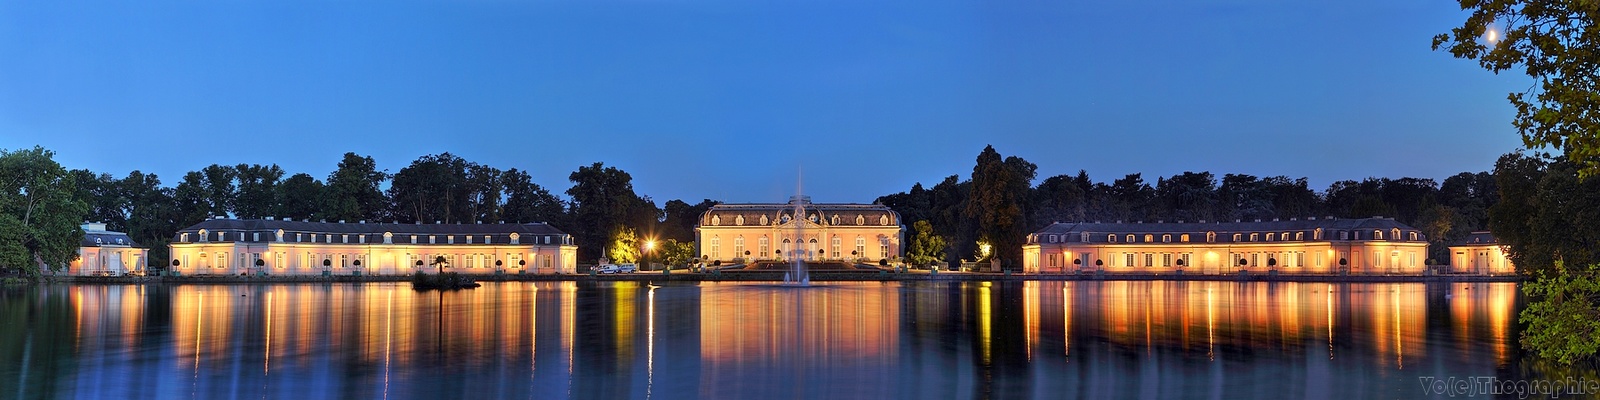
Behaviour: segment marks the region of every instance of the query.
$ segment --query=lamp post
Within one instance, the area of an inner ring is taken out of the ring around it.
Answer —
[[[647,269],[649,266],[649,257],[653,251],[655,247],[656,243],[654,239],[649,239],[644,242],[645,256],[645,265]]]

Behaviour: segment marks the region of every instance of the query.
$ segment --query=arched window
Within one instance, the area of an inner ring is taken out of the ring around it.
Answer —
[[[1180,237],[1180,242],[1185,243],[1191,242],[1190,241],[1190,235],[1188,234],[1182,234]]]
[[[744,239],[741,235],[735,238],[735,252],[734,257],[743,257],[745,252],[745,246]]]
[[[1214,243],[1216,240],[1216,233],[1214,232],[1207,232],[1206,235],[1206,242],[1209,243]]]
[[[1115,234],[1108,234],[1107,238],[1107,242],[1110,243],[1115,243],[1117,242],[1117,238]]]
[[[865,225],[865,219],[863,215],[858,214],[855,220],[855,225]]]
[[[277,242],[283,242],[284,240],[285,231],[281,229],[278,229],[275,233],[275,237]]]
[[[1322,234],[1323,232],[1322,228],[1318,228],[1313,231],[1313,240],[1323,240]]]
[[[1125,238],[1127,243],[1136,243],[1136,236],[1132,234],[1128,234]]]
[[[201,242],[208,242],[209,238],[207,230],[203,229],[202,229],[198,231],[198,234]],[[204,258],[203,256],[202,259]]]
[[[1300,241],[1304,240],[1303,237],[1304,232],[1296,232],[1295,235],[1295,239],[1293,240]]]
[[[830,224],[833,225],[838,225],[840,224],[840,220],[839,216],[836,214],[830,218]]]
[[[1380,230],[1374,230],[1373,236],[1372,239],[1375,240],[1383,240],[1383,232]]]
[[[1275,233],[1267,233],[1266,236],[1266,241],[1273,241],[1275,237]]]
[[[1391,232],[1392,232],[1392,236],[1393,240],[1400,240],[1401,238],[1401,231],[1397,228],[1393,228]]]
[[[1163,234],[1162,238],[1162,242],[1165,243],[1170,243],[1171,241],[1171,235],[1169,234]]]
[[[888,225],[889,223],[889,219],[886,214],[885,215],[881,215],[879,219],[879,225]]]
[[[1254,242],[1258,241],[1260,236],[1259,237],[1259,233],[1251,233],[1249,239],[1249,241]]]
[[[711,219],[711,225],[715,226],[719,226],[720,224],[720,216],[718,215],[714,215]]]
[[[392,243],[393,234],[390,232],[385,232],[383,235],[383,243],[388,244]]]
[[[808,220],[813,223],[817,223],[819,220],[817,215],[816,214],[812,214],[808,216]]]
[[[1145,234],[1143,239],[1145,243],[1150,243],[1154,242],[1153,235],[1151,234]]]
[[[770,220],[769,220],[768,216],[764,215],[761,216],[760,224],[764,226],[769,224]]]
[[[737,215],[735,221],[735,225],[741,226],[744,225],[745,221],[743,215]]]
[[[1418,233],[1416,232],[1410,232],[1409,235],[1409,240],[1412,241],[1418,241]]]
[[[1233,234],[1232,241],[1235,242],[1241,242],[1242,240],[1242,234],[1238,233],[1234,233],[1236,234]]]

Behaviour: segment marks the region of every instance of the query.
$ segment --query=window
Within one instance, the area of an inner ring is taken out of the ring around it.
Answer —
[[[840,220],[839,216],[836,214],[830,218],[830,224],[833,225],[838,225],[840,224]]]
[[[1305,264],[1305,256],[1304,252],[1296,252],[1295,254],[1294,263],[1296,267],[1303,267]]]
[[[735,224],[740,226],[744,225],[744,219],[743,215],[737,215],[735,220]]]
[[[1339,231],[1339,240],[1349,240],[1348,233],[1348,231]]]
[[[252,241],[260,241],[260,232],[255,232],[253,233],[252,234]]]
[[[1152,267],[1153,265],[1153,254],[1149,253],[1144,253],[1144,266],[1147,267]]]
[[[889,224],[889,220],[887,216],[888,215],[881,215],[879,219],[879,225],[887,225]]]
[[[1372,263],[1373,267],[1382,267],[1381,258],[1381,251],[1374,250],[1372,253]]]
[[[765,215],[761,216],[760,224],[764,226],[769,224],[769,218]]]
[[[1319,251],[1314,254],[1314,262],[1316,267],[1323,267],[1323,252]]]
[[[417,244],[418,236],[413,234],[414,235],[410,235],[410,240],[411,244]]]
[[[855,224],[858,225],[865,225],[865,220],[863,215],[858,214],[855,220]]]
[[[714,216],[711,219],[711,225],[716,226],[720,225],[720,216],[716,215],[712,215]]]
[[[1131,267],[1135,265],[1134,257],[1134,253],[1126,253],[1124,258],[1125,260],[1124,266]]]
[[[1172,258],[1170,253],[1162,253],[1162,262],[1161,267],[1170,267]]]
[[[720,237],[712,237],[710,243],[710,253],[715,257],[720,258]]]
[[[468,244],[472,244],[473,242],[473,236],[471,235],[466,235],[465,240],[467,245]]]
[[[283,252],[276,252],[274,259],[274,265],[279,269],[285,269],[284,263],[284,259],[285,255]]]
[[[885,237],[886,238],[880,238],[880,256],[885,258],[892,257],[889,250],[889,239]]]
[[[1233,233],[1232,241],[1235,242],[1241,242],[1242,240],[1242,234],[1236,233],[1234,235]]]
[[[1170,243],[1171,241],[1171,235],[1169,234],[1164,234],[1162,237],[1162,242],[1165,243]]]
[[[1110,243],[1116,243],[1117,239],[1116,235],[1112,234],[1108,234],[1107,238],[1107,242]]]
[[[1412,241],[1418,241],[1418,233],[1416,232],[1410,232],[1409,235],[1409,240]]]
[[[759,239],[759,251],[758,256],[763,257],[770,253],[769,239],[764,236]]]
[[[831,240],[831,253],[836,257],[842,258],[841,249],[842,241],[840,237],[834,236]],[[837,219],[837,216],[834,218]]]
[[[1056,243],[1057,241],[1057,235],[1055,235],[1051,234],[1053,235],[1048,235],[1049,243]]]
[[[744,239],[741,235],[735,238],[735,252],[734,257],[738,258],[744,256],[745,248]]]
[[[1391,232],[1393,233],[1390,237],[1394,240],[1400,240],[1401,238],[1401,231],[1397,228],[1393,228]]]
[[[1249,237],[1249,241],[1254,242],[1258,241],[1259,239],[1259,233],[1251,233]]]
[[[1266,236],[1266,241],[1274,241],[1275,235],[1274,233],[1267,233]]]
[[[1129,234],[1125,237],[1127,243],[1135,243],[1136,239],[1135,235]]]
[[[1216,235],[1215,232],[1207,232],[1206,235],[1206,242],[1209,243],[1215,243],[1216,239]]]
[[[1086,232],[1085,232],[1081,234],[1081,241],[1086,243],[1090,241],[1090,233]]]
[[[1051,253],[1049,254],[1048,255],[1048,266],[1053,267],[1057,267],[1057,254]]]
[[[1193,266],[1190,262],[1190,258],[1191,254],[1189,253],[1183,253],[1181,256],[1182,266],[1186,267]]]
[[[202,229],[198,231],[199,240],[202,242],[205,242],[209,240],[209,238],[207,230],[203,229]]]
[[[1190,238],[1189,234],[1182,234],[1180,237],[1180,242],[1185,243],[1186,243],[1190,242]]]
[[[484,237],[483,235],[483,240],[484,244],[492,244],[492,237],[494,236],[489,235],[485,235]]]
[[[1149,234],[1145,234],[1143,240],[1144,243],[1150,243],[1154,242],[1153,237],[1153,235]]]
[[[383,235],[383,243],[388,244],[392,243],[393,234],[390,232],[385,232]]]
[[[1288,232],[1284,232],[1280,234],[1279,239],[1282,241],[1286,241],[1290,240],[1290,233]]]
[[[1317,229],[1313,231],[1313,240],[1323,240],[1322,234],[1322,230],[1321,228],[1317,228]]]
[[[1259,261],[1259,258],[1260,254],[1255,253],[1251,253],[1250,256],[1250,265],[1254,266],[1258,266],[1261,265]]]
[[[520,244],[520,234],[516,232],[514,232],[509,235],[509,238],[510,244]]]
[[[1304,232],[1297,232],[1296,231],[1294,240],[1299,241],[1303,241]]]
[[[863,237],[857,236],[855,246],[856,247],[854,255],[857,255],[861,257],[865,257],[865,241]]]
[[[1373,240],[1383,240],[1383,232],[1378,230],[1374,230],[1373,235]]]

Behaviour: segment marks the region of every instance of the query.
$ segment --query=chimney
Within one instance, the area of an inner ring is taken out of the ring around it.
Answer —
[[[264,218],[267,219],[265,220],[271,221],[275,220],[276,217],[270,216],[268,216]]]
[[[1275,217],[1275,218],[1272,219],[1273,222],[1280,222],[1280,219]]]
[[[1242,222],[1242,220],[1236,218],[1235,221],[1237,223]]]
[[[1324,217],[1328,220],[1333,220],[1335,219],[1332,215]]]
[[[1307,218],[1309,219],[1307,220],[1312,221],[1316,221],[1318,217],[1312,216]]]
[[[1289,221],[1296,221],[1299,219],[1296,217],[1290,217]]]
[[[442,224],[442,221],[438,220],[437,221],[436,219],[435,224]]]
[[[357,223],[364,224],[367,222],[365,220],[359,220],[359,222]]]
[[[1206,220],[1202,219],[1198,221],[1198,222],[1202,224],[1206,223]]]
[[[1257,218],[1253,220],[1255,221],[1253,222],[1259,222],[1263,221],[1259,218]]]

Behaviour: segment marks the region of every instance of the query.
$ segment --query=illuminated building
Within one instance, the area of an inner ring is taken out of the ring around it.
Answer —
[[[899,215],[886,206],[873,204],[811,203],[808,196],[799,196],[786,203],[758,204],[722,204],[714,206],[701,216],[695,229],[699,254],[709,260],[727,262],[742,260],[772,260],[799,257],[810,260],[868,260],[893,259],[900,255],[904,230]],[[796,217],[796,209],[803,210],[804,216]]]
[[[126,233],[121,232],[107,231],[105,223],[86,223],[80,226],[85,233],[77,254],[78,258],[68,264],[65,273],[69,275],[87,275],[120,276],[130,273],[143,273],[148,249],[139,248]]]
[[[171,269],[184,275],[199,274],[231,275],[264,273],[270,275],[342,275],[365,274],[389,275],[438,270],[435,260],[443,256],[443,269],[450,272],[486,274],[502,271],[506,273],[575,273],[576,247],[571,236],[545,223],[507,224],[464,224],[338,223],[265,219],[243,220],[216,218],[179,230],[171,242]]]
[[[1450,263],[1451,272],[1460,273],[1495,274],[1515,274],[1515,265],[1508,259],[1505,249],[1489,231],[1475,231],[1459,243],[1449,246],[1451,256]]]
[[[1103,270],[1109,272],[1173,273],[1180,270],[1192,273],[1232,273],[1236,271],[1294,273],[1327,273],[1422,274],[1425,267],[1428,245],[1425,236],[1418,230],[1389,218],[1336,219],[1330,217],[1263,221],[1148,223],[1055,223],[1028,236],[1024,248],[1024,272],[1058,272]]]

